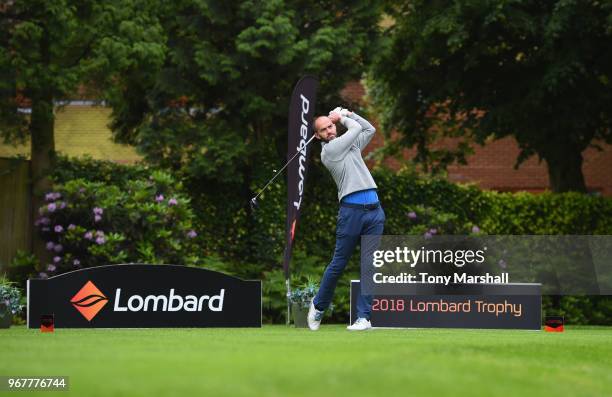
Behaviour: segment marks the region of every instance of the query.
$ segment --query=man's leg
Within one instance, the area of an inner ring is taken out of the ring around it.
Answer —
[[[370,211],[367,217],[362,234],[367,235],[378,236],[378,238],[369,238],[365,239],[366,244],[361,247],[362,251],[362,255],[366,258],[373,259],[373,252],[379,247],[380,241],[380,236],[382,235],[384,228],[385,216],[381,206],[376,210]],[[361,292],[357,299],[357,314],[358,318],[365,318],[369,320],[371,315],[372,299],[372,295],[363,295]],[[363,281],[360,285],[360,290],[363,286]]]
[[[324,273],[319,290],[313,302],[316,309],[322,311],[328,308],[332,300],[337,282],[356,246],[360,240],[360,232],[361,225],[359,213],[360,210],[346,207],[341,207],[337,226],[336,237],[336,244],[333,259],[327,267]]]

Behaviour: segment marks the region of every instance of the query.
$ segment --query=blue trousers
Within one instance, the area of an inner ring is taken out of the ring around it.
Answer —
[[[361,235],[382,235],[384,227],[385,217],[383,209],[379,206],[374,209],[369,209],[364,206],[356,207],[350,207],[341,204],[338,216],[336,232],[336,244],[333,258],[325,270],[318,293],[314,299],[314,305],[319,310],[326,310],[331,303],[337,282],[356,247],[361,241]],[[370,318],[372,302],[372,296],[360,294],[357,300],[357,313],[360,318]],[[374,242],[368,247],[361,247],[363,252],[371,258],[371,252],[378,248]]]

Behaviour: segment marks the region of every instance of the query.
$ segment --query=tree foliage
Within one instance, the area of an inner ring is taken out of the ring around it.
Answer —
[[[23,141],[29,137],[31,141],[31,164],[34,198],[34,211],[41,205],[41,194],[51,186],[49,176],[55,161],[54,126],[54,113],[57,106],[63,101],[77,98],[84,93],[78,91],[84,87],[94,92],[127,68],[132,68],[137,64],[144,69],[162,64],[164,52],[162,31],[156,21],[155,2],[140,0],[91,0],[69,1],[16,0],[0,4],[0,133],[7,142]],[[45,254],[40,243],[34,245],[37,253],[41,258]]]
[[[63,101],[85,96],[94,96],[104,83],[112,80],[124,69],[136,65],[140,68],[154,67],[163,61],[162,32],[153,12],[154,6],[145,7],[149,2],[136,0],[126,1],[108,1],[90,0],[76,1],[60,0],[51,2],[32,0],[17,0],[4,3],[0,9],[0,59],[0,131],[7,142],[14,142],[31,136],[34,142],[38,135],[52,134],[53,122],[49,133],[41,130],[49,125],[36,125],[38,119],[52,121],[54,108]],[[86,88],[89,92],[79,92],[79,88]],[[29,112],[23,108],[30,108]]]
[[[371,49],[378,30],[379,9],[368,2],[360,0],[338,2],[328,1],[311,2],[294,0],[235,1],[231,2],[182,0],[165,3],[160,20],[167,37],[167,54],[163,66],[153,73],[144,75],[135,69],[123,75],[110,92],[110,103],[115,110],[113,127],[119,140],[135,144],[151,163],[183,171],[197,179],[241,185],[248,191],[255,171],[266,161],[276,163],[282,161],[286,151],[287,114],[290,96],[294,85],[303,74],[313,74],[320,79],[319,102],[322,111],[339,102],[338,92],[347,81],[360,78],[365,65],[373,55]]]
[[[97,97],[96,92],[125,69],[136,67],[144,70],[161,64],[164,54],[163,33],[156,19],[155,2],[140,0],[90,0],[68,1],[16,0],[0,4],[0,133],[6,142],[24,142],[27,137],[31,142],[31,169],[33,185],[33,213],[41,204],[42,193],[51,187],[49,176],[55,164],[54,111],[63,101],[77,98],[84,95]],[[41,259],[45,256],[41,243],[35,238],[34,250]],[[85,94],[83,88],[90,90],[89,95]]]
[[[551,188],[555,191],[586,190],[582,170],[582,151],[597,141],[612,143],[612,1],[520,1],[456,0],[451,2],[425,1],[393,2],[388,11],[393,23],[385,32],[384,47],[371,73],[371,91],[381,115],[386,131],[395,128],[402,134],[397,145],[419,148],[419,160],[444,166],[450,161],[463,160],[470,141],[483,143],[489,138],[515,137],[521,149],[516,166],[534,154],[547,163]],[[432,149],[432,141],[439,136],[460,137],[459,151]]]
[[[339,93],[347,81],[359,79],[374,54],[372,48],[379,31],[380,8],[364,0],[311,2],[296,0],[275,0],[222,2],[211,0],[181,0],[164,3],[160,19],[166,38],[167,53],[162,68],[145,74],[136,69],[125,72],[108,91],[109,104],[113,107],[115,137],[119,140],[135,145],[150,164],[168,169],[185,176],[196,212],[207,215],[207,225],[228,241],[225,250],[237,252],[243,261],[259,262],[262,244],[266,244],[269,252],[271,242],[258,238],[258,219],[252,215],[249,200],[268,177],[285,162],[287,151],[287,116],[290,98],[295,83],[305,74],[315,75],[320,81],[317,112],[326,112],[340,103]],[[226,211],[230,214],[230,222],[217,218]]]
[[[315,74],[320,80],[320,103],[325,111],[338,104],[338,92],[347,81],[359,78],[371,55],[371,45],[378,31],[379,8],[363,0],[310,2],[277,0],[220,2],[211,0],[181,0],[174,2],[135,0],[110,0],[55,1],[17,0],[2,7],[0,13],[0,71],[3,77],[0,83],[0,128],[5,138],[12,141],[28,136],[32,139],[32,167],[36,193],[47,191],[51,187],[46,176],[54,161],[53,112],[58,101],[76,98],[84,86],[89,92],[87,96],[106,100],[113,110],[112,127],[118,140],[136,145],[150,163],[189,175],[199,193],[217,193],[216,183],[234,185],[234,201],[240,202],[239,212],[254,188],[257,172],[265,163],[267,174],[285,156],[288,100],[294,84],[305,73]],[[24,104],[32,110],[29,114],[18,111]]]

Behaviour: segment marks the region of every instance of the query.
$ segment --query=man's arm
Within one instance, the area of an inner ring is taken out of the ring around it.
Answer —
[[[353,112],[352,112],[341,120],[342,124],[346,126],[344,123],[348,121],[348,120],[355,121],[360,125],[361,129],[361,134],[358,135],[354,142],[357,147],[362,151],[369,143],[374,135],[376,131],[375,127],[365,119]]]
[[[327,154],[331,160],[338,160],[344,158],[349,151],[352,145],[355,144],[361,151],[369,143],[376,130],[368,121],[354,113],[341,117],[340,121],[348,130],[341,136],[333,140],[326,145],[326,150]]]

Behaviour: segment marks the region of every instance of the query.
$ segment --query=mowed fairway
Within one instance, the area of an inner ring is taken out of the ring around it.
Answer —
[[[66,375],[70,377],[70,392],[60,395],[97,396],[163,396],[180,395],[225,396],[475,396],[604,396],[612,394],[612,327],[568,328],[562,334],[528,331],[432,330],[376,330],[365,333],[350,333],[339,325],[325,325],[317,332],[280,326],[265,326],[261,329],[151,329],[57,330],[53,335],[18,327],[0,331],[0,375]]]

